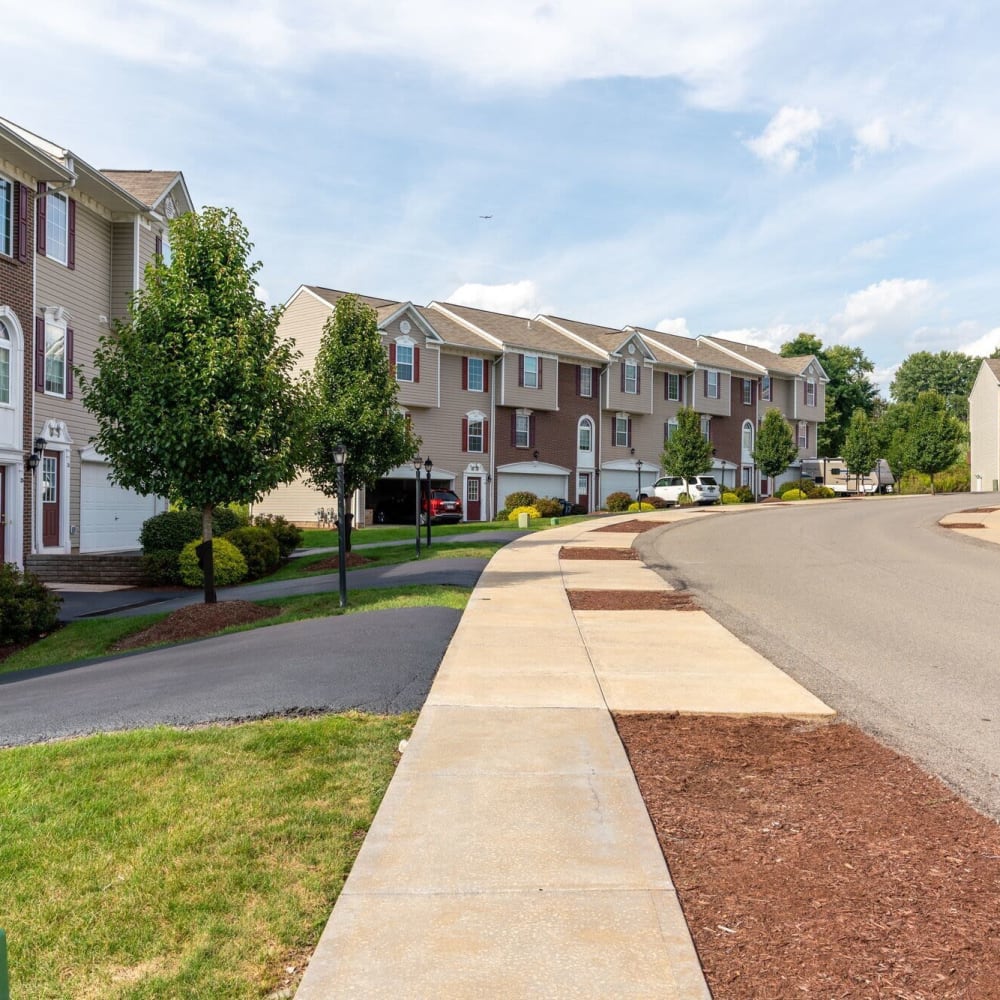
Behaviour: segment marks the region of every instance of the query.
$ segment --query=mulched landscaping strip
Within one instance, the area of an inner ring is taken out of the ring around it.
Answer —
[[[946,528],[955,529],[985,529],[986,525],[982,523],[972,522],[953,522],[949,523],[943,522],[942,526]]]
[[[230,626],[244,624],[280,615],[281,609],[277,607],[264,607],[244,600],[228,600],[214,603],[191,605],[176,610],[163,620],[142,631],[121,639],[112,647],[112,651],[123,651],[166,642],[175,642],[214,634]]]
[[[674,522],[661,520],[642,520],[636,519],[629,521],[606,525],[593,530],[602,532],[642,533]]]
[[[592,590],[566,590],[573,611],[657,610],[695,611],[700,610],[691,593],[684,591]]]
[[[313,564],[305,568],[307,572],[326,572],[339,568],[339,556],[335,555],[331,557]],[[353,553],[346,553],[346,564],[347,568],[354,568],[366,565],[374,561],[370,558]]]
[[[608,561],[639,560],[639,554],[630,548],[611,548],[572,546],[562,546],[559,552],[559,558],[569,560],[604,560]]]
[[[962,513],[993,513],[1000,509],[1000,507],[979,507],[963,510]]]
[[[1000,992],[1000,827],[909,761],[847,724],[811,725],[784,719],[618,714],[616,721],[670,870],[715,1000],[787,1000],[794,997],[997,1000]]]

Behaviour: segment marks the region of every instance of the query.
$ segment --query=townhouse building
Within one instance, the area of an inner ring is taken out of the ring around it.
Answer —
[[[376,310],[381,337],[397,377],[399,403],[422,442],[421,455],[433,460],[432,485],[452,489],[462,498],[466,520],[490,520],[518,490],[567,499],[589,511],[602,507],[609,493],[633,493],[660,477],[663,446],[676,427],[679,408],[691,406],[701,415],[703,433],[713,444],[713,470],[721,483],[766,492],[767,479],[759,475],[752,458],[758,428],[768,408],[778,407],[788,420],[799,446],[799,456],[781,479],[798,478],[802,459],[815,457],[816,429],[824,413],[826,376],[815,357],[785,358],[767,350],[717,338],[679,336],[639,327],[612,328],[556,316],[518,317],[446,302],[426,305],[359,296]],[[344,292],[317,286],[301,286],[287,302],[280,331],[298,344],[303,369],[312,368],[325,322]],[[417,476],[410,462],[353,500],[356,523],[382,519],[390,510],[413,511]],[[311,524],[331,500],[309,487],[304,477],[269,494],[255,509]]]
[[[21,563],[25,557],[136,549],[142,521],[166,506],[161,498],[142,497],[112,483],[106,459],[91,446],[97,423],[80,402],[75,369],[91,372],[97,340],[127,315],[129,300],[141,284],[145,267],[155,254],[169,253],[166,224],[171,215],[193,209],[181,172],[98,170],[74,153],[12,122],[0,118],[0,202],[9,194],[14,234],[13,253],[0,254],[0,270],[8,282],[0,287],[0,365],[2,369],[4,336],[9,344],[8,381],[21,387],[5,405],[0,394],[0,432],[7,435],[0,445],[5,479],[15,480],[1,491],[8,510],[19,510],[18,525],[4,525],[5,559]],[[7,427],[17,425],[16,445]]]

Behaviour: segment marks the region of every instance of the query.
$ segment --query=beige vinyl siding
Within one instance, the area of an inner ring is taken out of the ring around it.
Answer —
[[[153,259],[156,249],[156,238],[160,231],[158,227],[154,229],[151,225],[140,222],[139,227],[139,239],[138,274],[139,282],[143,284],[146,265]]]
[[[793,399],[795,383],[790,380],[772,376],[771,386],[772,390],[772,396],[770,401],[762,400],[762,406],[761,419],[768,408],[777,408],[789,418],[793,412]]]
[[[652,369],[644,366],[642,358],[635,358],[638,369],[638,394],[625,393],[622,389],[622,374],[625,364],[625,360],[616,360],[611,364],[608,375],[608,392],[605,404],[606,408],[615,411],[623,411],[635,414],[650,414],[653,408],[652,404],[653,396],[652,389],[655,378]]]
[[[553,358],[537,355],[541,377],[541,389],[527,388],[519,385],[519,358],[521,354],[531,352],[512,351],[504,354],[500,368],[502,384],[499,405],[536,410],[558,410],[558,362]]]
[[[317,526],[316,509],[336,507],[336,498],[328,496],[306,485],[306,474],[303,474],[290,484],[280,486],[266,495],[260,503],[253,505],[253,514],[279,514],[297,524],[312,527]]]
[[[440,371],[440,359],[439,344],[428,344],[421,326],[407,313],[405,313],[382,331],[382,341],[387,350],[400,338],[410,339],[419,351],[419,374],[419,381],[401,381],[397,382],[399,388],[398,397],[400,404],[407,407],[424,408],[437,406],[439,401]],[[409,333],[404,334],[399,328],[399,323],[406,319],[410,325]]]
[[[308,291],[301,290],[287,306],[279,322],[278,333],[281,338],[292,340],[301,356],[296,363],[295,372],[299,374],[313,369],[321,340],[324,324],[332,314],[332,308]]]
[[[646,464],[652,464],[659,467],[661,457],[664,447],[664,425],[669,417],[658,413],[653,415],[633,416],[632,431],[632,446],[636,449],[634,458],[640,459]],[[648,470],[643,471],[643,482],[648,482],[649,478]]]
[[[969,411],[971,474],[971,490],[993,491],[995,481],[1000,480],[1000,387],[997,383],[997,377],[991,370],[988,363],[984,361],[981,366],[969,398]]]
[[[712,398],[705,396],[705,387],[706,369],[698,369],[692,374],[691,383],[693,390],[693,403],[687,404],[692,406],[700,413],[715,416],[728,416],[730,412],[730,398],[732,378],[730,372],[717,369],[711,369],[718,372],[719,382],[719,398]]]
[[[74,330],[74,364],[82,368],[87,375],[93,374],[93,356],[99,337],[110,330],[108,324],[99,322],[102,315],[107,320],[111,313],[112,236],[110,223],[78,202],[76,212],[75,270],[36,254],[37,302],[39,310],[49,307],[62,307],[68,314],[67,326]],[[72,441],[69,505],[69,524],[77,529],[70,537],[71,546],[76,549],[79,544],[80,502],[80,451],[87,447],[98,428],[96,420],[83,406],[80,397],[79,380],[74,377],[74,398],[69,400],[34,391],[34,434],[38,433],[48,419],[64,420]]]
[[[112,270],[111,293],[111,319],[125,322],[128,315],[128,307],[134,287],[135,235],[135,222],[116,222],[112,226]]]

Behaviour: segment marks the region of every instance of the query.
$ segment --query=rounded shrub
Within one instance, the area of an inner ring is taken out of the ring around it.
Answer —
[[[42,636],[55,629],[61,597],[48,589],[36,575],[27,571],[22,573],[13,563],[2,563],[0,567],[0,645],[27,643]]]
[[[747,486],[741,485],[731,491],[740,503],[750,503],[754,502],[754,495],[752,490]]]
[[[538,511],[541,517],[556,517],[562,515],[563,510],[563,506],[561,502],[553,498],[540,498],[535,501],[533,505]]]
[[[650,505],[655,509],[661,510],[669,508],[669,504],[661,498],[657,496],[648,496],[643,502]]]
[[[301,543],[303,535],[303,530],[282,516],[273,514],[257,515],[253,524],[268,531],[277,541],[281,558],[287,560]]]
[[[213,544],[214,579],[216,586],[228,586],[239,582],[247,576],[247,564],[242,554],[236,546],[224,538],[214,538]],[[181,580],[187,586],[201,588],[204,584],[204,578],[195,550],[201,541],[196,539],[186,544],[181,551],[179,561]]]
[[[606,499],[605,504],[606,509],[611,512],[624,512],[628,510],[629,506],[633,501],[629,493],[623,491],[611,492]]]
[[[505,499],[504,506],[511,511],[517,507],[526,506],[533,506],[538,499],[537,495],[529,491],[519,491],[509,494]]]
[[[678,495],[677,502],[678,506],[687,506],[692,505],[693,502],[691,496],[687,492],[683,492]]]
[[[504,521],[509,519],[509,510],[505,508],[497,511],[496,518],[497,521]]]
[[[517,522],[520,514],[525,513],[532,519],[537,519],[542,516],[536,507],[531,505],[523,505],[514,508],[509,512],[508,519],[513,522]]]
[[[166,550],[158,550],[144,553],[141,562],[143,575],[150,584],[161,586],[176,586],[182,583],[180,572],[178,552]]]
[[[733,492],[723,492],[721,495],[721,503],[724,505],[738,504],[741,502],[737,494]]]
[[[836,491],[830,487],[824,486],[819,486],[815,495],[818,498],[826,499],[835,498],[837,495]]]
[[[627,512],[638,512],[655,510],[656,508],[646,500],[639,502],[634,501],[628,505]]]
[[[792,488],[781,494],[781,499],[788,501],[795,501],[807,499],[807,495],[801,490],[797,488]]]
[[[179,510],[171,510],[155,515],[144,522],[139,539],[144,554],[159,551],[171,551],[179,553],[187,543],[193,539],[200,539],[202,534],[202,513],[199,509],[190,508]],[[242,525],[239,514],[227,507],[216,507],[213,516],[213,536],[218,537]]]
[[[240,527],[227,533],[222,537],[236,546],[246,561],[248,579],[257,579],[275,571],[281,563],[281,555],[279,545],[274,536],[265,527]]]
[[[229,506],[217,506],[213,512],[213,536],[222,536],[229,532],[247,524],[247,520],[236,510]],[[199,534],[200,532],[200,512],[198,512],[199,520]]]

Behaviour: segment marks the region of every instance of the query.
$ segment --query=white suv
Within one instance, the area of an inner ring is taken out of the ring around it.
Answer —
[[[638,499],[650,496],[657,497],[669,504],[676,505],[682,493],[687,493],[695,504],[703,505],[718,504],[721,500],[720,489],[714,477],[702,475],[689,480],[676,476],[668,476],[659,479],[650,486],[643,487]]]

